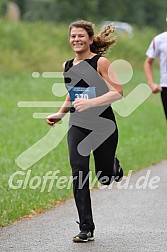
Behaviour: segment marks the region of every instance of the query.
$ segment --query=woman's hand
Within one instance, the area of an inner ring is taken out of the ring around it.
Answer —
[[[72,104],[77,111],[80,112],[84,111],[85,110],[90,108],[91,106],[92,108],[92,103],[91,99],[81,98],[76,98],[74,102]]]
[[[49,115],[46,119],[47,124],[51,126],[54,126],[54,124],[60,121],[62,116],[61,115],[60,113],[54,113],[56,114]]]
[[[151,88],[153,93],[158,93],[162,91],[162,89],[158,84],[154,83],[153,82],[150,86]]]

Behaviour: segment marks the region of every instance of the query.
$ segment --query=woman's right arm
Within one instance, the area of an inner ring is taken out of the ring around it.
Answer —
[[[70,96],[71,95],[67,94],[66,98],[63,104],[57,113],[55,113],[50,115],[46,118],[46,122],[49,124],[47,125],[54,126],[54,124],[60,121],[65,115],[66,114],[69,112],[71,103],[70,102]]]
[[[153,58],[147,57],[144,63],[144,71],[147,82],[151,89],[153,93],[157,93],[162,91],[161,87],[156,83],[154,81],[153,71],[152,67],[154,60]]]

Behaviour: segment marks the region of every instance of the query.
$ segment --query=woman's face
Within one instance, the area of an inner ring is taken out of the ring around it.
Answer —
[[[70,32],[70,36],[69,39],[70,45],[73,50],[74,51],[79,54],[82,53],[86,52],[90,50],[90,44],[92,44],[93,40],[89,38],[89,36],[86,30],[82,28],[79,28],[73,27]]]

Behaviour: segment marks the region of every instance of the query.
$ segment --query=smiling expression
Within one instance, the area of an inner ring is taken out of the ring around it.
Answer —
[[[69,40],[71,48],[77,53],[80,54],[90,50],[90,45],[91,45],[93,41],[89,36],[86,30],[82,28],[79,28],[73,27],[70,32]]]

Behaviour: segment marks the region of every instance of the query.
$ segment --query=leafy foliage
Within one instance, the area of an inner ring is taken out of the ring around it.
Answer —
[[[21,10],[23,19],[30,20],[41,20],[59,22],[70,22],[77,19],[87,19],[94,22],[99,23],[106,20],[128,22],[136,25],[140,27],[147,25],[159,29],[160,31],[164,30],[166,26],[165,22],[165,18],[167,10],[166,4],[166,0],[157,1],[155,0],[132,0],[119,0],[115,1],[107,0],[90,0],[92,1],[84,0],[80,1],[76,0],[12,0],[18,4]],[[0,15],[4,14],[4,8],[9,0],[1,0],[0,7]]]

